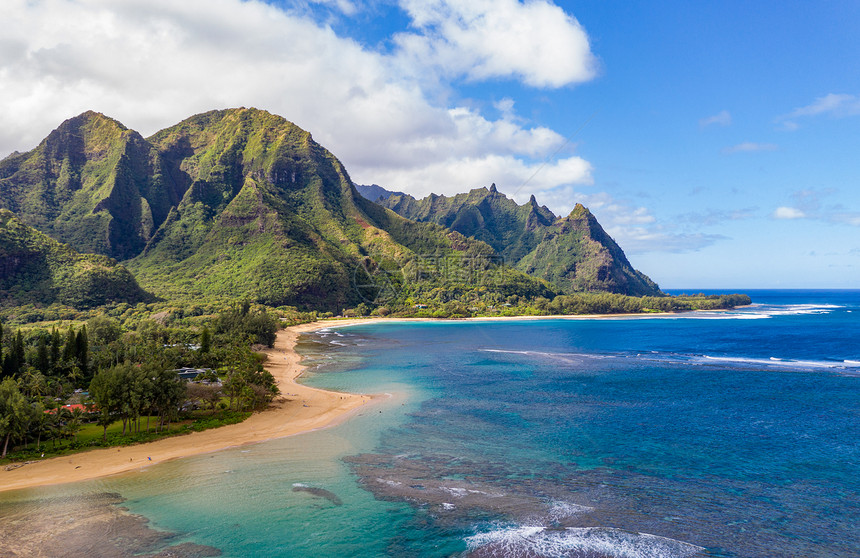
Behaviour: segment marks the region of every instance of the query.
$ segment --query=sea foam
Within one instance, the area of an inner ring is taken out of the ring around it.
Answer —
[[[836,372],[860,372],[860,361],[847,359],[838,361],[814,360],[803,360],[772,356],[767,358],[757,357],[689,354],[669,352],[652,351],[647,353],[594,353],[590,354],[576,353],[562,353],[497,349],[477,349],[482,352],[517,355],[561,360],[571,363],[589,360],[622,359],[632,358],[666,364],[689,365],[717,365],[767,369],[806,371],[829,370]]]
[[[496,556],[509,558],[530,557],[538,556],[547,558],[579,556],[586,557],[595,553],[616,558],[681,558],[692,557],[704,550],[702,547],[668,538],[648,534],[634,533],[603,527],[548,529],[542,526],[519,525],[498,528],[491,531],[477,534],[466,539],[469,550],[480,556]]]
[[[847,370],[855,369],[860,367],[860,362],[856,363],[850,360],[836,361],[798,360],[777,357],[763,358],[718,356],[703,355],[700,359],[704,362],[759,366],[766,368],[779,368],[805,371],[818,369]]]

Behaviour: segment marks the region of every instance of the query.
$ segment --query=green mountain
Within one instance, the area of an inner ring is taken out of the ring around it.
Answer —
[[[632,267],[622,250],[604,230],[590,211],[578,203],[568,216],[558,220],[546,229],[545,235],[535,248],[516,263],[516,268],[544,279],[568,293],[582,291],[603,291],[635,296],[657,296],[662,294],[657,284],[645,275]]]
[[[421,234],[409,235],[410,229],[428,234],[430,246],[419,248],[452,252],[452,242],[438,229],[431,230],[389,214],[358,196],[341,162],[312,139],[311,134],[280,117],[262,111],[241,109],[205,113],[188,119],[149,138],[156,151],[162,155],[185,193],[140,256],[128,263],[146,285],[166,284],[173,295],[224,296],[239,294],[267,304],[336,308],[360,303],[360,294],[353,288],[354,273],[368,257],[374,263],[384,259],[403,265]]]
[[[162,297],[186,299],[203,298],[247,299],[274,306],[338,309],[397,296],[399,300],[456,297],[469,301],[495,291],[488,299],[502,300],[512,295],[550,297],[556,292],[605,291],[639,296],[661,294],[656,284],[635,269],[587,209],[578,205],[570,215],[560,219],[533,198],[522,206],[490,187],[451,197],[433,195],[422,200],[373,186],[360,188],[366,196],[379,198],[390,211],[361,196],[341,163],[306,132],[281,117],[260,110],[243,108],[208,112],[187,119],[148,138],[103,115],[89,111],[66,121],[30,152],[13,154],[0,162],[0,206],[14,212],[22,222],[82,252],[91,252],[123,260],[144,288]]]
[[[67,245],[58,242],[24,224],[6,209],[0,209],[0,300],[12,305],[32,303],[47,305],[55,302],[79,308],[98,306],[111,302],[135,303],[152,299],[138,285],[131,273],[109,257],[98,255],[82,255]]]
[[[123,258],[143,286],[159,296],[187,299],[202,298],[248,299],[275,306],[338,309],[364,302],[380,303],[398,297],[401,301],[436,289],[464,295],[480,286],[502,298],[512,295],[553,295],[547,284],[497,264],[490,246],[434,224],[410,221],[359,196],[341,162],[312,139],[311,134],[280,117],[264,111],[243,108],[208,112],[189,118],[146,139],[105,116],[90,111],[65,122],[31,152],[13,155],[0,162],[0,206],[19,212],[21,220],[83,251],[91,251]]]
[[[533,195],[526,204],[520,205],[500,193],[493,184],[489,189],[481,188],[451,197],[432,194],[420,200],[408,195],[391,195],[378,202],[409,219],[438,224],[487,243],[511,265],[528,274],[544,279],[564,292],[601,291],[637,296],[662,294],[657,285],[646,276],[633,268],[621,249],[603,229],[587,208],[578,204],[567,217],[558,218],[546,206],[539,206]]]
[[[30,152],[13,154],[0,162],[0,206],[12,211],[23,221],[62,242],[70,244],[81,252],[104,254],[122,260],[138,255],[168,214],[169,209],[179,201],[181,194],[159,155],[138,133],[99,113],[87,112],[66,121]]]

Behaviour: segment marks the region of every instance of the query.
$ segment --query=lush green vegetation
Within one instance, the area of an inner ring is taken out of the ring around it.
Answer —
[[[57,327],[0,327],[0,448],[3,456],[16,446],[26,453],[64,451],[108,444],[150,440],[158,436],[198,430],[234,422],[253,410],[265,407],[279,393],[272,376],[263,368],[263,356],[251,349],[272,344],[279,320],[264,309],[245,304],[214,315],[198,316],[191,327],[185,318],[173,318],[173,327],[168,327],[169,314],[160,312],[138,320],[133,313],[123,321],[103,314],[70,325],[64,333]],[[175,371],[181,367],[204,369],[199,382],[185,383]],[[80,437],[78,433],[92,423],[100,427],[101,441]],[[121,427],[111,440],[108,433]],[[170,427],[178,421],[182,428]]]
[[[341,163],[306,132],[278,116],[254,109],[233,109],[199,114],[146,139],[104,115],[88,112],[65,122],[34,150],[0,160],[0,324],[0,443],[3,453],[55,451],[129,442],[236,421],[269,403],[278,391],[254,347],[271,346],[278,326],[340,315],[456,318],[490,316],[630,313],[725,308],[750,302],[744,295],[667,297],[630,263],[588,210],[579,204],[566,218],[559,218],[533,200],[521,207],[491,187],[452,197],[434,196],[421,200],[395,194],[382,206],[360,197]],[[195,384],[180,383],[176,368],[210,369]],[[61,406],[67,402],[85,405],[70,412]]]
[[[275,307],[287,305],[307,310],[336,311],[369,302],[366,295],[355,288],[355,273],[384,265],[408,271],[418,258],[444,256],[468,257],[493,251],[485,244],[430,223],[417,223],[400,217],[359,196],[340,162],[305,132],[281,118],[259,110],[227,110],[200,114],[161,132],[148,140],[172,167],[182,167],[187,190],[143,252],[127,264],[144,286],[170,300],[237,296]],[[529,290],[547,290],[541,283],[518,273],[514,282],[499,288],[501,293],[525,284]],[[417,289],[435,288],[444,278],[425,273],[411,278]]]
[[[34,302],[46,305],[54,303],[80,308],[94,307],[116,301],[133,303],[153,298],[140,288],[131,273],[124,267],[107,257],[89,254],[83,255],[24,224],[6,209],[0,209],[0,298],[3,306],[19,305]]]
[[[578,204],[566,218],[557,218],[546,206],[539,206],[533,196],[527,204],[519,205],[496,190],[495,185],[488,188],[481,188],[451,197],[432,195],[420,200],[406,194],[392,195],[379,203],[410,219],[436,223],[489,244],[495,252],[512,266],[530,275],[544,279],[561,292],[567,294],[588,291],[610,292],[636,296],[661,294],[658,286],[646,276],[633,268],[620,248],[605,232],[588,209]]]
[[[251,412],[237,412],[219,408],[215,414],[201,410],[181,413],[177,420],[158,431],[154,429],[122,434],[122,424],[119,420],[110,425],[105,436],[103,428],[95,422],[86,422],[91,419],[85,415],[76,416],[63,408],[57,415],[49,415],[46,419],[42,439],[30,440],[26,445],[20,445],[8,453],[0,462],[19,462],[54,457],[96,448],[126,446],[155,441],[162,438],[192,433],[241,422],[250,416]],[[156,421],[158,417],[142,417],[142,421]]]
[[[588,314],[629,314],[663,312],[680,312],[696,310],[714,310],[727,309],[752,303],[749,296],[741,294],[664,296],[656,297],[634,297],[613,293],[578,293],[570,295],[523,297],[516,295],[501,297],[494,293],[483,292],[478,288],[461,291],[441,289],[428,292],[423,296],[407,299],[407,304],[390,304],[373,308],[368,306],[345,310],[344,314],[348,316],[378,316],[401,317],[446,318],[577,315]]]
[[[463,261],[492,254],[502,257],[492,265],[518,267],[501,275],[506,279],[480,285],[499,296],[546,296],[584,290],[603,290],[633,294],[656,294],[656,286],[634,270],[592,217],[560,220],[533,200],[522,207],[493,190],[480,189],[453,198],[437,197],[419,202],[401,195],[398,210],[427,223],[404,219],[359,196],[341,163],[304,131],[280,117],[257,109],[232,109],[199,114],[145,139],[106,116],[90,111],[65,122],[33,151],[8,158],[0,164],[0,205],[19,213],[22,221],[81,250],[122,258],[144,288],[168,301],[252,301],[274,307],[284,306],[335,312],[374,301],[355,289],[355,272],[387,265],[404,270],[410,281],[400,303],[448,284],[456,291],[470,290],[469,278],[452,281],[447,272],[411,271],[429,258],[454,257]],[[74,307],[99,303],[80,291],[103,291],[97,281],[70,277],[58,284],[73,291],[56,301]],[[17,292],[22,296],[36,292],[30,279]],[[39,301],[49,303],[54,299],[17,299],[16,304]]]
[[[171,206],[181,198],[181,192],[163,158],[136,132],[101,114],[89,111],[64,122],[30,152],[15,155],[0,161],[0,206],[13,211],[22,221],[84,253],[97,253],[124,260],[140,252],[155,230],[165,218]]]

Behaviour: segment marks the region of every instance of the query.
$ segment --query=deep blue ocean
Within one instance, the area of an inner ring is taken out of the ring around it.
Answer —
[[[731,311],[623,318],[383,323],[329,329],[304,337],[300,347],[311,366],[306,382],[312,385],[389,396],[339,427],[282,440],[163,464],[129,475],[74,485],[17,492],[0,497],[0,515],[17,501],[52,496],[119,492],[130,510],[150,519],[154,527],[181,533],[183,539],[217,547],[227,556],[468,556],[617,558],[688,557],[860,557],[860,291],[806,291],[747,291],[755,304]]]

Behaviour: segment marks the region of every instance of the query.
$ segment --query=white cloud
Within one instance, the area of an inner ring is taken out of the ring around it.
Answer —
[[[816,99],[812,104],[797,108],[787,114],[780,116],[776,120],[782,130],[791,131],[797,130],[799,126],[794,120],[798,118],[811,117],[825,115],[834,118],[842,118],[860,115],[860,96],[849,94],[835,94],[831,93]]]
[[[417,33],[401,33],[395,39],[410,65],[422,67],[430,66],[450,75],[463,75],[474,80],[518,77],[530,86],[554,88],[590,80],[596,75],[597,61],[591,52],[587,34],[577,20],[550,2],[535,0],[523,3],[517,0],[401,0],[400,4],[412,19]]]
[[[571,187],[562,187],[543,194],[552,200],[555,193],[560,199],[552,207],[565,207],[568,213],[576,201],[589,208],[609,235],[620,245],[628,256],[650,253],[676,253],[696,251],[726,238],[717,234],[709,234],[679,230],[677,223],[663,224],[645,207],[635,205],[626,200],[616,198],[606,192],[592,193],[576,191]]]
[[[832,215],[831,220],[837,223],[848,224],[848,225],[860,227],[860,212],[839,212]]]
[[[732,118],[730,114],[727,110],[723,110],[717,114],[706,118],[700,119],[699,124],[701,128],[707,127],[712,125],[727,126],[732,123]]]
[[[725,236],[717,234],[691,233],[672,233],[651,229],[641,228],[628,232],[625,236],[615,235],[612,231],[608,231],[623,248],[627,256],[649,253],[679,253],[694,252],[729,238]]]
[[[493,103],[493,107],[500,112],[505,120],[520,120],[514,109],[515,101],[508,96]]]
[[[860,115],[860,96],[847,94],[830,94],[817,98],[812,104],[798,108],[785,116],[790,119],[807,116],[815,116],[824,114],[838,118],[850,116],[855,116]]]
[[[506,181],[516,188],[536,175],[522,190],[534,193],[591,181],[591,165],[565,148],[565,138],[549,128],[525,124],[515,113],[513,99],[496,103],[502,117],[492,120],[471,107],[445,105],[437,91],[449,87],[439,58],[423,59],[409,44],[415,40],[431,51],[459,58],[458,72],[474,79],[505,77],[535,85],[555,87],[593,77],[593,60],[583,28],[558,7],[539,1],[524,4],[511,0],[495,3],[409,2],[405,5],[416,20],[403,49],[386,54],[370,50],[311,19],[306,10],[288,12],[257,0],[40,0],[8,0],[4,7],[4,32],[0,42],[0,157],[12,151],[30,149],[62,121],[90,109],[100,111],[147,135],[196,113],[217,108],[252,106],[279,114],[313,133],[314,138],[343,160],[356,183],[377,183],[396,189],[414,187],[417,194],[434,190],[461,191],[468,187]],[[349,13],[358,3],[340,0],[314,0]],[[560,158],[544,165],[540,162],[561,150]]]
[[[730,154],[742,152],[750,152],[773,151],[777,150],[778,146],[774,144],[768,143],[745,142],[729,147],[723,149],[721,153]]]
[[[527,201],[530,195],[535,194],[539,202],[557,211],[570,210],[575,202],[559,195],[558,190],[564,189],[563,185],[591,183],[592,165],[580,157],[568,157],[545,165],[528,163],[509,155],[491,154],[465,158],[459,157],[434,161],[406,169],[389,168],[376,173],[380,184],[387,184],[389,188],[406,191],[417,197],[423,197],[431,193],[453,195],[472,188],[486,187],[495,182],[499,190],[520,203]]]
[[[784,219],[791,220],[796,219],[805,218],[806,216],[804,212],[796,208],[784,206],[779,206],[772,214],[773,218],[780,219]]]
[[[841,225],[860,226],[860,212],[847,209],[840,203],[825,204],[824,200],[839,193],[836,189],[828,188],[826,189],[808,189],[797,191],[792,194],[795,202],[793,207],[786,206],[778,207],[772,215],[773,218],[782,219],[794,219],[805,218],[827,223]]]

